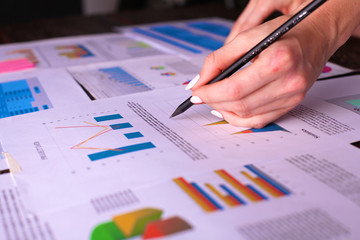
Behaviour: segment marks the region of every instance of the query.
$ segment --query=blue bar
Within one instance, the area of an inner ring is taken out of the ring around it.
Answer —
[[[255,133],[256,132],[262,132],[279,131],[288,131],[278,125],[274,123],[271,123],[266,126],[262,128],[256,129],[257,128],[250,129],[251,131]]]
[[[182,44],[178,42],[162,36],[145,30],[138,28],[133,28],[133,30],[134,32],[142,34],[146,36],[151,37],[158,40],[165,42],[180,48],[184,49],[193,53],[198,54],[202,53],[202,51],[198,49]]]
[[[269,176],[257,168],[253,165],[246,165],[245,167],[257,175],[261,178],[266,181],[274,187],[278,189],[280,191],[286,195],[290,195],[291,193],[288,189]]]
[[[227,187],[226,186],[221,184],[220,187],[228,193],[229,195],[233,197],[241,203],[241,204],[246,205],[246,202],[242,199],[239,197],[232,191]]]
[[[127,139],[132,139],[136,138],[145,137],[139,132],[134,132],[130,133],[126,133],[124,134]]]
[[[121,123],[119,124],[113,124],[109,126],[114,130],[117,130],[122,129],[134,127],[129,123]]]
[[[107,158],[111,157],[128,153],[133,152],[144,150],[148,149],[155,148],[155,145],[150,142],[146,142],[145,143],[135,144],[118,148],[116,149],[120,151],[113,150],[109,150],[96,153],[88,155],[91,161],[101,160]]]
[[[202,189],[195,183],[190,183],[193,187],[197,189],[200,193],[212,203],[220,210],[223,210],[223,207],[220,205],[213,199]]]
[[[222,47],[224,43],[223,42],[206,35],[202,35],[194,33],[186,29],[181,28],[169,25],[165,25],[161,26],[157,26],[151,27],[151,30],[155,31],[168,36],[175,38],[194,45],[202,47],[209,50],[214,51]]]
[[[108,115],[104,116],[94,117],[94,119],[98,122],[113,120],[118,119],[122,119],[123,117],[119,114],[111,114],[113,115]]]
[[[257,190],[257,189],[250,185],[245,185],[249,188],[264,199],[264,200],[268,200],[268,197],[267,197]]]
[[[202,22],[197,22],[189,23],[188,26],[207,32],[219,35],[225,37],[227,37],[230,32],[230,28],[224,25],[217,24],[209,22],[201,21]]]

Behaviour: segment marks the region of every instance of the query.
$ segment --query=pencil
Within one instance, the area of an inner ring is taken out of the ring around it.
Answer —
[[[265,38],[245,54],[241,57],[234,63],[206,84],[211,84],[222,80],[230,76],[236,72],[273,43],[304,19],[308,16],[315,10],[323,4],[327,0],[314,0],[288,20]],[[180,104],[170,117],[171,118],[176,116],[184,112],[194,104],[190,101],[190,97]]]

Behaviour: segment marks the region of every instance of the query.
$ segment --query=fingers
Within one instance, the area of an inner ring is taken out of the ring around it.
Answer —
[[[249,2],[249,3],[234,24],[225,42],[225,44],[229,43],[230,42],[241,32],[256,26],[262,23],[275,9],[274,10],[274,5],[269,1],[254,0]]]
[[[242,118],[235,114],[231,112],[218,110],[212,114],[220,116],[222,116],[224,120],[225,120],[231,124],[231,125],[236,126],[251,128],[263,128],[263,127],[279,118],[286,113],[292,109],[293,108],[281,108],[283,109],[278,109],[273,111],[247,118]]]
[[[243,99],[250,94],[255,94],[259,89],[263,89],[262,94],[265,94],[262,96],[280,96],[284,95],[283,90],[289,93],[295,90],[290,88],[301,88],[306,80],[304,76],[303,70],[296,70],[301,68],[302,64],[301,51],[294,51],[293,48],[297,49],[291,42],[287,43],[285,40],[280,43],[274,43],[273,47],[272,47],[260,54],[258,59],[249,66],[239,71],[228,78],[218,82],[193,89],[193,96],[197,96],[204,102],[210,104],[224,102],[231,102]],[[277,80],[275,84],[270,85],[269,90],[263,86],[265,86],[276,80]],[[291,80],[295,78],[291,75],[297,76],[298,82]],[[261,95],[257,96],[256,96],[261,98]]]
[[[189,84],[186,88],[187,90],[192,89],[194,90],[205,84],[209,82],[243,55],[272,31],[273,31],[272,25],[277,25],[286,19],[278,18],[271,23],[271,25],[262,26],[253,30],[246,32],[246,34],[237,37],[236,41],[233,41],[214,52],[210,53],[206,58],[202,69],[199,76],[196,76]]]

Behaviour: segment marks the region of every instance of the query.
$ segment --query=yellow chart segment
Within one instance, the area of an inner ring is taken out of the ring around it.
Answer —
[[[174,182],[184,191],[205,211],[207,212],[211,212],[215,209],[213,209],[203,202],[203,200],[195,194],[179,179],[174,179]]]
[[[222,200],[229,206],[231,207],[238,206],[239,204],[239,203],[234,201],[229,195],[224,195],[219,192],[216,188],[211,185],[207,183],[207,184],[204,185],[210,190],[217,196]]]
[[[254,202],[262,200],[262,198],[260,198],[252,193],[247,187],[238,182],[236,182],[224,173],[221,171],[219,170],[214,172],[218,173],[217,174],[230,184],[235,188],[249,199]]]
[[[280,197],[284,195],[280,192],[275,190],[269,186],[267,182],[264,182],[260,180],[262,179],[255,178],[251,176],[246,172],[242,171],[241,173],[256,184],[266,191],[271,195],[274,197]]]

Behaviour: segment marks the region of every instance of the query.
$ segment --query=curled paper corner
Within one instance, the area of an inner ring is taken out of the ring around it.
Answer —
[[[2,153],[2,154],[6,160],[9,170],[10,168],[10,173],[15,174],[20,173],[22,170],[20,166],[16,161],[9,153],[3,152]]]

